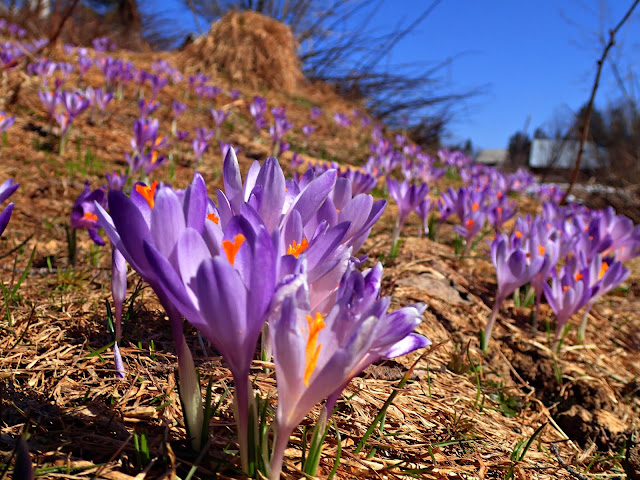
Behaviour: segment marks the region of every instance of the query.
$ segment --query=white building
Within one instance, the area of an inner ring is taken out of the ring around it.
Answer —
[[[532,142],[529,159],[529,166],[532,168],[562,168],[566,169],[571,168],[575,165],[579,148],[579,141],[575,140],[564,140],[534,139]],[[608,153],[604,147],[598,147],[594,142],[586,142],[583,151],[581,163],[581,169],[595,169],[609,166]]]

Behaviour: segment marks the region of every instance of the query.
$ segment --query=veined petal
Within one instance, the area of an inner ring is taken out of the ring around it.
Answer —
[[[229,202],[234,213],[238,213],[243,202],[244,198],[244,194],[240,171],[235,151],[232,147],[230,147],[224,160],[223,167],[223,181],[225,190],[225,194],[229,200]]]
[[[197,295],[200,300],[200,307],[203,317],[207,322],[207,329],[202,331],[226,360],[233,372],[242,372],[247,370],[253,356],[259,335],[248,331],[247,318],[247,289],[235,268],[226,261],[218,256],[200,265],[194,286]]]
[[[151,212],[151,227],[150,229],[154,244],[160,253],[167,258],[171,255],[180,236],[186,227],[184,213],[177,196],[173,190],[169,188],[162,188],[156,194],[154,207]]]
[[[272,232],[278,225],[282,216],[282,212],[285,199],[285,178],[281,168],[277,160],[269,156],[262,167],[256,180],[256,185],[262,185],[263,189],[263,199],[267,199],[267,201],[262,201],[260,205],[259,212],[269,232]]]
[[[208,199],[206,185],[203,178],[199,173],[195,173],[192,183],[186,189],[183,203],[184,215],[187,226],[195,229],[198,233],[202,233],[206,219]]]
[[[401,356],[407,354],[420,348],[428,347],[432,342],[427,338],[421,335],[415,333],[411,333],[396,343],[386,352],[384,356],[389,359]]]

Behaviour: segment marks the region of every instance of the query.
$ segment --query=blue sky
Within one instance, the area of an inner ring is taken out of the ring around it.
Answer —
[[[452,91],[486,86],[486,93],[470,101],[467,109],[449,127],[453,142],[470,138],[476,148],[506,148],[509,136],[528,125],[527,132],[531,135],[538,125],[552,130],[588,100],[602,46],[594,35],[615,26],[631,4],[631,0],[558,0],[443,0],[417,29],[398,44],[389,54],[388,63],[435,63],[454,56],[458,56],[445,72]],[[618,36],[619,44],[610,52],[624,70],[630,67],[640,70],[640,10],[636,10]],[[372,20],[371,27],[379,30],[391,29],[402,19],[408,22],[429,3],[425,0],[386,0]],[[621,95],[607,64],[596,99],[597,106],[604,106]],[[155,4],[175,12],[186,29],[194,21],[184,8],[175,9],[177,0],[153,0]]]

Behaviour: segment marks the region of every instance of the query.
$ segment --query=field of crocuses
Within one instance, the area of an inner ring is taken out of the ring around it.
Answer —
[[[558,204],[563,192],[557,186],[539,183],[529,171],[506,172],[475,164],[463,153],[444,149],[424,150],[369,117],[364,108],[309,86],[295,96],[272,91],[254,91],[202,73],[184,76],[171,53],[141,54],[120,51],[107,39],[97,39],[92,48],[46,46],[44,41],[25,41],[16,27],[2,23],[2,75],[0,225],[2,306],[0,321],[0,478],[347,478],[640,478],[640,454],[634,434],[640,426],[640,341],[638,334],[640,227],[611,208],[597,211],[579,203]]]

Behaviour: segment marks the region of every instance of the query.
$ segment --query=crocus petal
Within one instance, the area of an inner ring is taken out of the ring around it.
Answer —
[[[14,203],[9,203],[5,208],[0,215],[0,236],[3,233],[9,221],[14,207]]]
[[[242,203],[244,198],[242,181],[238,161],[234,150],[231,146],[228,151],[223,164],[223,184],[224,182],[225,193],[234,212],[239,212]]]
[[[431,341],[427,338],[419,334],[411,333],[404,338],[393,345],[385,354],[385,358],[393,358],[407,354],[420,348],[423,348],[431,345]]]

